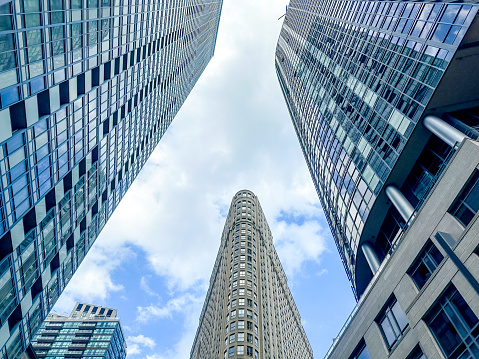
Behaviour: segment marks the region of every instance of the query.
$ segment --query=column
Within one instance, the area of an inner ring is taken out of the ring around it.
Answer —
[[[379,268],[381,263],[377,255],[375,250],[371,244],[370,242],[364,242],[361,244],[361,248],[363,252],[371,270],[373,274],[373,275],[377,272]]]
[[[386,186],[385,192],[387,196],[403,218],[407,223],[414,213],[414,209],[410,203],[396,186],[392,185]]]
[[[441,139],[450,146],[453,147],[458,143],[461,143],[464,139],[468,137],[463,133],[450,125],[438,117],[436,116],[430,115],[423,118],[423,123],[426,128]]]

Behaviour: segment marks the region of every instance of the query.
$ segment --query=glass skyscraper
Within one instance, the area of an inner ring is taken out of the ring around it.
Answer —
[[[232,200],[221,239],[220,246],[214,266],[204,304],[199,321],[199,325],[190,354],[190,359],[220,358],[289,359],[313,359],[313,353],[303,328],[300,315],[288,286],[287,279],[273,244],[273,237],[257,197],[251,191],[243,190],[236,193]]]
[[[126,359],[126,344],[120,321],[117,317],[117,311],[113,309],[81,303],[77,303],[69,317],[55,314],[50,314],[40,328],[32,341],[32,348],[38,358],[54,359],[72,358],[77,357],[81,358],[100,359]]]
[[[277,44],[275,60],[276,72],[304,155],[355,295],[359,298],[382,263],[393,249],[458,146],[465,137],[477,138],[479,125],[479,79],[477,72],[478,37],[477,2],[380,1],[350,0],[329,1],[325,0],[311,1],[291,0]]]
[[[154,149],[213,55],[223,0],[204,1],[200,0],[6,0],[0,2],[0,173],[1,181],[0,204],[0,358],[17,359],[25,349],[76,270],[108,219]]]

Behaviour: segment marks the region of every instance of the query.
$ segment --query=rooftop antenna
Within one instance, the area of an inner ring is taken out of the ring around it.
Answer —
[[[278,18],[278,20],[279,20],[285,16],[287,11],[287,4],[286,7],[285,14]]]

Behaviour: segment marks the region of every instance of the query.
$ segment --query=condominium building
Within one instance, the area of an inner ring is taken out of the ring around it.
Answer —
[[[304,154],[358,302],[326,355],[326,359],[370,359],[479,358],[479,141],[479,75],[476,70],[479,57],[479,26],[477,2],[411,2],[351,0],[304,2],[292,0],[288,10],[276,51],[276,70]]]
[[[273,244],[273,238],[260,204],[255,194],[247,190],[241,190],[234,196],[230,207],[221,239],[220,246],[211,277],[209,287],[199,321],[199,325],[190,354],[190,359],[223,358],[286,359],[290,358],[301,359],[313,359],[313,353],[301,323],[301,319],[287,283],[287,279]]]
[[[223,0],[101,0],[7,0],[0,2],[0,239],[0,358],[16,359],[20,357],[118,204],[161,138],[213,55]]]
[[[59,359],[63,358],[122,359],[126,359],[126,344],[120,321],[117,317],[117,311],[114,309],[91,305],[83,303],[77,303],[71,313],[68,317],[55,314],[49,314],[35,336],[32,342],[32,348],[38,358],[52,358]]]
[[[412,2],[403,1],[327,0],[309,1],[291,0],[277,45],[275,62],[277,75],[302,149],[338,249],[357,299],[361,297],[384,259],[391,253],[460,143],[467,137],[478,138],[479,114],[478,33],[477,2],[418,1]]]

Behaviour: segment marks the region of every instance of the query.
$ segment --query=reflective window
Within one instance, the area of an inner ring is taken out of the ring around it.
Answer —
[[[426,357],[423,353],[421,349],[418,344],[408,356],[406,359],[426,359]]]
[[[464,189],[459,196],[451,208],[450,213],[454,215],[464,226],[468,225],[479,209],[479,171],[476,170]]]
[[[476,358],[479,351],[479,321],[477,317],[454,286],[451,286],[441,297],[435,305],[426,319],[426,322],[446,357],[449,358]]]
[[[430,240],[421,252],[419,256],[414,263],[408,273],[411,277],[415,283],[418,288],[421,289],[443,259],[444,257],[434,244]]]
[[[361,341],[353,353],[349,358],[350,359],[371,359],[371,357],[368,350],[366,345],[363,339]]]
[[[402,335],[408,326],[408,321],[406,316],[399,304],[394,297],[393,297],[379,315],[376,321],[381,329],[384,338],[389,350],[393,346]]]

